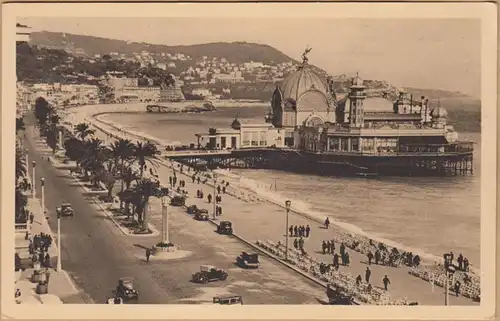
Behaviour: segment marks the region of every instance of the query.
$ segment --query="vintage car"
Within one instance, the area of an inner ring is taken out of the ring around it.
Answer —
[[[188,206],[186,210],[187,210],[187,213],[193,215],[199,210],[197,206],[195,205],[190,205],[192,206]]]
[[[327,287],[326,293],[329,301],[327,302],[331,305],[355,305],[353,296],[350,294],[348,294],[338,288],[333,287],[329,284]]]
[[[209,219],[209,214],[207,210],[205,209],[198,209],[196,213],[194,214],[194,218],[197,220],[201,221],[205,221]]]
[[[258,268],[260,264],[259,259],[259,257],[257,253],[252,253],[250,254],[246,252],[242,252],[242,254],[236,258],[236,262],[240,267],[245,268]]]
[[[120,297],[116,296],[113,298],[108,298],[107,300],[107,304],[123,304],[123,299]]]
[[[74,216],[74,209],[73,209],[71,204],[69,203],[63,203],[58,207],[56,209],[56,214],[59,216]]]
[[[228,275],[226,271],[222,270],[210,265],[201,265],[200,267],[200,271],[193,274],[192,277],[192,281],[198,283],[203,283],[205,284],[209,282],[222,280],[222,281],[227,279]]]
[[[233,232],[232,223],[229,221],[221,221],[217,228],[217,232],[220,234],[231,235]]]
[[[120,278],[119,281],[118,285],[116,289],[116,295],[123,299],[124,301],[133,300],[137,300],[139,295],[137,290],[135,290],[134,285],[134,280],[131,278],[123,277],[125,278]]]
[[[185,197],[183,196],[174,196],[171,200],[171,202],[170,202],[172,206],[184,206],[185,204]]]
[[[224,296],[217,296],[213,298],[213,302],[214,304],[229,305],[233,305],[237,304],[242,305],[243,303],[243,301],[242,296],[238,295],[226,295]]]

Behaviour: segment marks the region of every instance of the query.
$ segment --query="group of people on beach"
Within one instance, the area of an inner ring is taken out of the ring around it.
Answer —
[[[331,254],[333,255],[333,259],[332,266],[337,270],[339,269],[340,265],[347,266],[349,266],[350,262],[350,258],[349,253],[346,251],[346,247],[344,243],[341,243],[339,250],[340,252],[340,256],[339,254],[335,252],[335,244],[334,240],[330,240],[332,241],[322,241],[322,246],[321,244],[323,254]]]
[[[309,237],[311,229],[309,225],[303,226],[304,225],[299,226],[295,225],[290,225],[289,229],[290,237]]]
[[[367,285],[367,292],[371,292],[373,288],[370,282],[372,272],[368,266],[365,271],[365,281]],[[382,280],[382,282],[384,286],[384,290],[388,292],[388,285],[392,283],[391,282],[387,275],[384,275],[384,277]],[[362,285],[363,281],[360,273],[356,278],[356,284],[358,287]]]

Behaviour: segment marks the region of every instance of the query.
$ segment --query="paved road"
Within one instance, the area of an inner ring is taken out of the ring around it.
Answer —
[[[155,261],[148,263],[143,261],[144,250],[133,244],[149,246],[160,241],[159,237],[136,237],[124,236],[112,222],[92,204],[82,196],[80,188],[70,178],[66,172],[55,169],[47,162],[47,155],[41,156],[35,152],[35,139],[28,139],[27,145],[30,159],[36,161],[37,196],[40,197],[40,177],[46,177],[45,203],[48,210],[49,224],[54,232],[57,228],[56,216],[53,209],[63,201],[72,203],[77,213],[73,218],[64,218],[61,223],[62,235],[61,239],[63,268],[69,272],[76,282],[96,303],[104,302],[114,288],[119,277],[128,276],[135,278],[140,295],[140,303],[192,303],[208,301],[216,294],[235,293],[243,295],[246,304],[297,304],[306,303],[317,304],[319,299],[324,299],[324,292],[322,288],[300,276],[284,268],[275,262],[262,257],[262,268],[256,271],[243,271],[233,265],[236,256],[243,251],[252,251],[235,240],[214,233],[214,227],[207,223],[194,221],[180,209],[172,210],[171,231],[171,240],[193,254],[189,257],[176,261]],[[230,276],[227,281],[201,286],[189,282],[190,275],[199,269],[199,264],[212,264],[228,270]],[[151,215],[151,222],[159,227],[160,219],[159,215]],[[25,121],[28,127],[34,122],[29,118]]]

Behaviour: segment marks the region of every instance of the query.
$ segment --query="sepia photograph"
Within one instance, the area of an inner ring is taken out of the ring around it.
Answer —
[[[174,4],[136,5],[124,4],[11,4],[4,6],[2,78],[2,295],[2,315],[37,315],[38,308],[55,318],[80,306],[82,318],[95,310],[117,317],[105,304],[124,304],[125,317],[146,318],[156,305],[168,314],[170,307],[203,317],[210,313],[236,317],[253,313],[261,317],[319,317],[392,315],[391,310],[360,314],[362,310],[381,306],[401,312],[396,316],[485,316],[494,311],[495,298],[496,191],[496,8],[486,4]],[[229,310],[224,305],[244,306]]]

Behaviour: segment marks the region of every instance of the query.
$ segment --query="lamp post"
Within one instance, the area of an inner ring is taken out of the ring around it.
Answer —
[[[169,244],[169,233],[168,214],[168,209],[166,205],[165,199],[165,195],[161,197],[162,209],[162,223],[163,221],[162,228],[162,244]]]
[[[217,179],[217,175],[214,171],[213,175],[214,179],[213,200],[214,202],[213,205],[213,218],[215,221],[216,217],[216,191]]]
[[[42,213],[46,214],[45,213],[45,189],[44,185],[45,181],[45,178],[41,178],[40,180],[41,184],[41,203]]]
[[[25,152],[25,159],[26,169],[28,173],[29,162],[29,159],[28,150],[26,147]]]
[[[286,210],[286,217],[285,236],[286,236],[285,245],[286,249],[285,250],[285,261],[288,261],[288,236],[289,218],[289,214],[291,205],[291,201],[290,200],[286,200],[285,202]]]
[[[57,265],[56,270],[59,271],[57,272],[62,271],[62,263],[61,252],[62,254],[61,247],[61,230],[60,213],[58,213],[57,216]]]
[[[445,254],[444,255],[444,263],[446,280],[445,285],[445,306],[449,306],[449,294],[450,280],[450,276],[452,276],[455,271],[452,260],[452,255],[448,253],[447,253]]]
[[[34,161],[32,161],[32,195],[34,199],[36,196],[36,180],[35,176],[36,170],[36,162]]]

